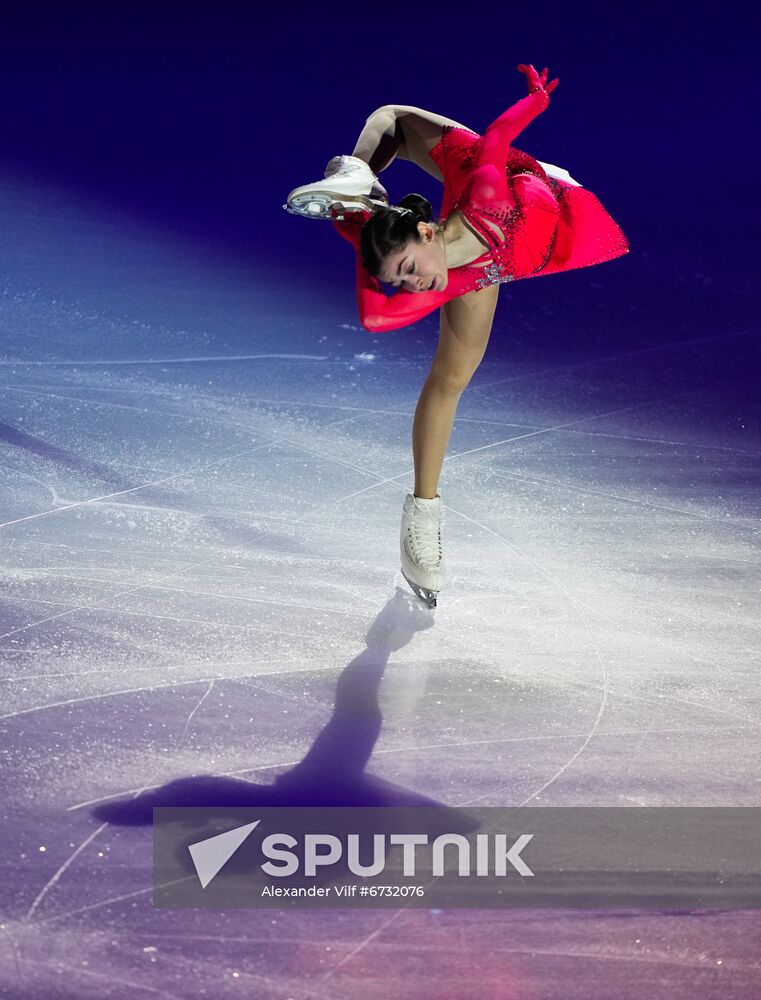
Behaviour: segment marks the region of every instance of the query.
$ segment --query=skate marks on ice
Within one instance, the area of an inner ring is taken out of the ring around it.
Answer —
[[[231,360],[253,354],[249,316],[247,340],[212,343],[190,331],[177,349],[170,324],[141,333],[145,368],[96,323],[46,328],[44,309],[36,312],[33,332],[81,352],[86,364],[8,366],[1,420],[17,437],[0,445],[14,495],[4,517],[10,577],[6,577],[6,724],[16,777],[5,801],[15,810],[12,859],[47,842],[47,855],[18,862],[23,898],[12,900],[19,961],[41,989],[68,977],[79,993],[172,995],[174,974],[222,999],[245,990],[264,999],[355,996],[358,978],[371,999],[457,990],[467,999],[475,962],[497,998],[520,996],[524,979],[542,996],[589,997],[602,973],[619,1000],[629,995],[632,966],[653,997],[667,990],[677,1000],[708,991],[723,957],[722,996],[750,996],[752,921],[726,913],[710,918],[524,915],[495,923],[479,914],[334,914],[328,918],[228,915],[218,923],[151,912],[145,806],[156,795],[229,797],[319,795],[345,796],[415,796],[456,809],[464,799],[571,804],[592,796],[692,803],[701,794],[712,804],[752,794],[759,700],[742,661],[752,647],[734,612],[754,568],[745,507],[716,499],[758,456],[740,435],[713,436],[670,417],[701,398],[695,386],[660,378],[660,362],[742,341],[686,342],[562,365],[487,364],[463,398],[445,474],[453,520],[448,541],[457,576],[441,600],[435,628],[421,629],[412,642],[374,638],[359,655],[366,623],[386,599],[397,566],[394,529],[409,475],[409,423],[424,372],[419,358],[391,363],[355,363],[356,346],[327,325],[318,350],[345,360]],[[720,488],[704,477],[692,494],[669,489],[694,449],[702,453]],[[309,353],[271,309],[265,352]],[[230,317],[212,280],[203,322],[224,339]],[[619,559],[624,521],[642,573]],[[706,598],[686,614],[693,590],[676,585],[691,572]],[[657,492],[637,476],[660,463],[666,486]],[[600,556],[579,561],[578,539],[584,535]],[[652,381],[630,379],[633,361],[650,366]],[[631,625],[616,619],[618,594],[631,608]],[[492,580],[479,575],[496,555],[502,569]],[[50,359],[42,340],[22,360]],[[157,295],[139,304],[141,316],[161,306]]]

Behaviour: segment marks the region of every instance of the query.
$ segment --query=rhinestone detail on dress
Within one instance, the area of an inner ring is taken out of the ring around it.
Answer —
[[[483,270],[483,276],[476,281],[476,285],[480,288],[484,288],[490,285],[495,284],[509,282],[514,280],[514,276],[507,271],[503,264],[496,262],[486,266]]]

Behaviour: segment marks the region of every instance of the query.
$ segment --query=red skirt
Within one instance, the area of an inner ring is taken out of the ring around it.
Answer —
[[[605,262],[629,252],[629,244],[623,232],[594,194],[576,182],[570,182],[546,172],[538,160],[528,167],[528,155],[516,150],[515,159],[511,156],[508,162],[511,188],[522,209],[523,217],[520,238],[521,248],[515,247],[520,257],[525,257],[524,266],[517,267],[520,276],[531,277],[555,273]]]
[[[629,252],[629,244],[623,232],[591,191],[556,174],[567,171],[546,172],[542,163],[514,146],[508,154],[507,169],[513,191],[524,210],[519,243],[512,252],[523,259],[515,261],[516,276],[531,277],[560,272],[604,262]],[[478,134],[459,128],[445,128],[441,142],[431,151],[430,156],[439,167],[444,179],[444,193],[440,215],[446,219],[457,203],[480,150],[481,138]]]
[[[580,186],[575,186],[557,178],[549,177],[548,182],[559,207],[557,226],[550,248],[548,261],[533,276],[555,273],[605,262],[629,252],[629,243],[621,229],[592,192]]]

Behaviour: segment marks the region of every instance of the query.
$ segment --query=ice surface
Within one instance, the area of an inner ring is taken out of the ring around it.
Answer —
[[[370,337],[323,287],[277,283],[265,261],[235,261],[50,190],[7,179],[0,197],[6,252],[0,272],[2,530],[3,906],[0,995],[17,998],[257,997],[267,1000],[615,998],[749,998],[759,993],[761,920],[757,913],[611,913],[392,910],[297,912],[158,911],[151,906],[151,804],[195,801],[483,805],[759,805],[759,410],[746,374],[755,349],[747,331],[707,316],[704,329],[639,337],[636,309],[621,309],[630,333],[572,357],[573,317],[533,316],[530,336],[513,313],[462,399],[440,487],[449,512],[445,541],[452,579],[432,617],[399,586],[397,542],[402,500],[411,486],[410,421],[436,340],[432,322],[394,336]],[[607,281],[601,268],[583,279],[590,300]]]

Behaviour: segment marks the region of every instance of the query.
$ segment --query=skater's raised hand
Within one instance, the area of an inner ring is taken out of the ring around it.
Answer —
[[[517,68],[526,78],[529,94],[542,89],[549,93],[557,86],[559,81],[557,77],[549,83],[547,83],[548,70],[546,66],[541,73],[538,73],[532,64],[527,65],[519,64]]]

